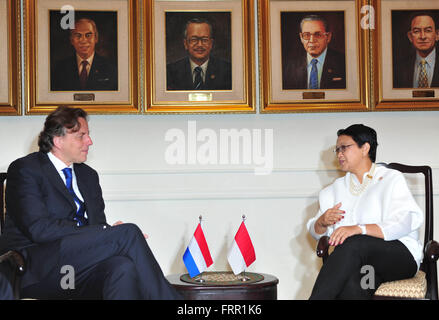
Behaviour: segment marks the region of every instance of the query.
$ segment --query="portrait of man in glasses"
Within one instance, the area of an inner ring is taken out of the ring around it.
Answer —
[[[340,52],[328,46],[334,37],[333,33],[330,29],[327,21],[323,16],[315,14],[309,14],[300,19],[300,32],[294,34],[290,33],[290,37],[299,38],[302,47],[291,48],[290,52],[284,52],[282,75],[282,89],[286,90],[291,89],[346,89],[346,76],[345,57],[344,52]],[[284,48],[288,45],[285,43],[294,39],[285,39]],[[344,33],[339,35],[344,38]]]
[[[51,73],[51,91],[113,91],[118,90],[117,65],[117,58],[112,61],[103,55],[99,54],[96,49],[100,38],[99,32],[95,21],[89,18],[80,18],[75,20],[74,29],[69,30],[69,38],[70,48],[67,56],[53,63]],[[56,43],[52,43],[51,52],[55,51]],[[60,28],[60,24],[54,27]]]
[[[398,30],[398,34],[394,34],[393,41],[394,64],[393,65],[393,88],[422,88],[439,87],[439,51],[437,44],[439,40],[438,17],[439,10],[433,10],[429,11],[416,11],[412,12],[402,11],[398,11],[392,12],[392,18],[393,30]],[[401,33],[401,29],[408,31],[405,34]]]
[[[195,17],[188,20],[184,27],[183,37],[182,42],[186,55],[185,57],[178,60],[167,64],[166,80],[167,90],[189,90],[193,91],[202,90],[232,90],[231,62],[212,54],[215,42],[215,35],[213,25],[208,19]]]

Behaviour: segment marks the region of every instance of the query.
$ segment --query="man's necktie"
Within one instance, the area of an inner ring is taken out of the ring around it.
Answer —
[[[87,224],[88,222],[87,218],[85,218],[85,207],[84,202],[83,202],[78,198],[73,189],[72,182],[72,169],[70,168],[65,168],[62,170],[65,176],[66,180],[66,186],[69,192],[72,196],[74,200],[77,205],[77,210],[74,219],[77,223],[78,226],[81,226]]]
[[[82,68],[79,78],[80,80],[80,85],[81,89],[86,89],[87,79],[88,78],[87,69],[88,61],[84,60],[81,62]]]
[[[423,59],[422,59],[419,66],[420,68],[419,67],[418,85],[419,88],[425,88],[429,86],[428,84],[428,80],[426,68],[426,61]]]
[[[198,66],[194,69],[195,75],[194,85],[194,89],[197,90],[201,89],[201,88],[203,84],[202,75],[201,77],[202,68]]]
[[[318,75],[317,64],[318,60],[316,59],[312,59],[311,62],[312,66],[310,75],[309,86],[310,89],[317,89],[319,88],[318,83]]]

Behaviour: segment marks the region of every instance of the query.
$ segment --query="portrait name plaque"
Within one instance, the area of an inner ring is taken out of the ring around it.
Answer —
[[[325,99],[325,93],[323,92],[303,92],[302,96],[304,100],[305,99]]]
[[[74,99],[74,101],[94,101],[95,99],[95,94],[91,93],[75,93],[73,97]]]
[[[212,101],[213,99],[212,93],[192,93],[188,94],[188,101]]]
[[[415,98],[427,98],[435,97],[435,91],[433,90],[415,90],[417,91],[412,91],[412,97]]]

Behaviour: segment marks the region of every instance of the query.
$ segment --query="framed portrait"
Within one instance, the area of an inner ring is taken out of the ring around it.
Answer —
[[[87,1],[73,0],[67,3],[62,0],[43,0],[35,1],[25,0],[25,53],[26,75],[25,81],[26,99],[26,114],[43,114],[51,111],[60,105],[79,105],[90,113],[104,114],[133,113],[141,113],[139,66],[140,17],[135,0],[117,0],[109,1],[91,0]]]
[[[20,59],[21,55],[20,36],[20,30],[19,5],[20,1],[12,0],[0,1],[0,30],[3,30],[0,34],[0,115],[21,115],[21,76]]]
[[[435,0],[403,1],[399,0],[392,1],[382,0],[376,2],[377,26],[373,41],[374,65],[373,74],[375,110],[439,110],[439,2]]]
[[[369,88],[368,32],[360,27],[360,7],[367,2],[358,0],[330,1],[292,1],[258,0],[259,12],[259,44],[261,113],[351,111],[366,111],[370,109]]]
[[[254,44],[254,6],[252,0],[200,1],[174,1],[144,0],[144,19],[145,113],[255,113],[255,82],[254,71],[255,67]]]

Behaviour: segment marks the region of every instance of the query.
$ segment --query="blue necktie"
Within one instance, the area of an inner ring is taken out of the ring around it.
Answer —
[[[312,66],[310,75],[309,88],[312,89],[317,89],[319,88],[318,83],[318,75],[317,64],[318,60],[316,59],[312,59],[311,62]]]
[[[198,66],[194,69],[195,75],[194,85],[194,89],[197,90],[201,89],[203,82],[201,74],[202,68]]]
[[[73,189],[72,182],[72,169],[70,168],[65,168],[62,170],[65,176],[66,180],[66,186],[69,192],[72,196],[74,200],[77,205],[77,210],[74,219],[77,223],[77,226],[82,226],[88,223],[87,217],[86,219],[85,216],[85,207],[84,202],[83,202],[78,198]]]

